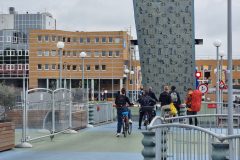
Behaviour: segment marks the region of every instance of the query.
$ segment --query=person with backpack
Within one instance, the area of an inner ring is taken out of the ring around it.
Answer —
[[[156,115],[154,111],[154,107],[153,107],[156,103],[157,102],[148,95],[148,91],[146,89],[145,91],[144,89],[143,94],[137,101],[141,106],[140,110],[139,111],[139,125],[138,129],[141,129],[142,120],[145,112],[147,112],[149,116],[149,122],[151,122],[152,118]]]
[[[115,102],[117,110],[117,132],[116,136],[119,137],[120,135],[122,124],[122,112],[126,112],[126,110],[129,114],[128,113],[129,123],[132,123],[131,118],[131,111],[132,110],[128,109],[127,104],[130,106],[134,105],[134,104],[130,102],[128,97],[126,95],[126,89],[124,88],[122,88],[120,94],[116,97]]]
[[[197,112],[199,112],[201,108],[202,93],[198,90],[194,90],[194,91],[190,88],[188,88],[188,93],[186,98],[186,102],[184,103],[186,103],[187,111],[187,115],[197,115]],[[194,119],[195,123],[195,127],[196,126],[198,125],[198,121],[196,116]],[[192,118],[189,118],[189,124],[192,125],[193,123]]]
[[[171,97],[171,100],[174,105],[176,108],[178,112],[178,116],[180,112],[180,110],[181,100],[179,94],[176,90],[176,87],[174,86],[172,86],[171,89],[170,93],[169,93]]]

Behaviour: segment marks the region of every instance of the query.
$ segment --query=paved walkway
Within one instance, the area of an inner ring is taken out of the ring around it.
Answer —
[[[92,128],[81,130],[76,134],[67,135],[69,134],[63,134],[56,136],[52,142],[51,142],[49,138],[35,142],[31,142],[34,148],[17,149],[17,148],[4,152],[0,152],[0,160],[121,160],[125,159],[130,160],[142,160],[143,158],[141,154],[143,147],[141,141],[143,137],[140,131],[136,129],[137,127],[136,122],[134,122],[134,127],[132,135],[125,138],[122,136],[118,138],[115,135],[116,127],[116,123],[109,124]]]

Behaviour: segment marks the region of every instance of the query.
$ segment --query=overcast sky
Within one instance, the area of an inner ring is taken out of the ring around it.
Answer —
[[[126,30],[131,28],[132,35],[136,38],[133,7],[132,0],[0,0],[0,6],[1,4],[0,12],[7,13],[10,6],[15,8],[18,13],[23,13],[27,11],[30,13],[49,11],[57,20],[57,29],[72,31],[79,31],[120,30]],[[222,41],[222,45],[220,49],[224,51],[227,55],[227,0],[195,0],[195,38],[203,39],[204,44],[200,46],[196,46],[196,57],[207,57],[216,58],[216,49],[213,45],[214,40],[219,39]],[[233,30],[233,56],[240,58],[240,7],[240,0],[232,0]]]

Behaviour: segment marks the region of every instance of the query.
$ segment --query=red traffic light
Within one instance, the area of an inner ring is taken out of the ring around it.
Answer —
[[[201,76],[201,72],[196,72],[195,75],[196,78],[200,78]]]

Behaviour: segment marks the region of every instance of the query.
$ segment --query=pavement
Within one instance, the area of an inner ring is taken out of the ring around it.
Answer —
[[[60,134],[55,137],[52,141],[48,138],[31,142],[33,146],[32,148],[15,148],[8,151],[0,152],[0,160],[121,160],[125,159],[132,160],[142,160],[143,158],[141,154],[143,147],[141,143],[143,136],[140,132],[144,130],[137,130],[137,122],[133,122],[133,130],[131,135],[128,135],[125,139],[122,134],[119,138],[115,136],[116,132],[116,128],[117,124],[113,123],[86,129],[81,130],[76,134]]]

